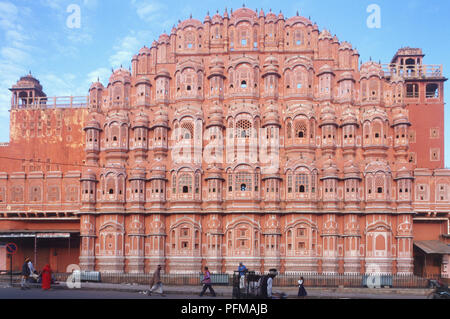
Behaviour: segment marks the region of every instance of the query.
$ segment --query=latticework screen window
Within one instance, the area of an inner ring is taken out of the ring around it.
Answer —
[[[179,184],[179,193],[184,193],[184,194],[188,193],[192,193],[192,176],[189,174],[184,174],[180,176],[178,186]]]
[[[189,122],[183,122],[181,125],[181,134],[184,140],[185,139],[192,139],[194,130],[193,123]]]
[[[309,191],[309,180],[307,175],[305,174],[298,174],[300,175],[296,175],[296,192],[299,193],[305,193]]]
[[[306,138],[307,136],[307,128],[305,124],[301,122],[297,122],[299,123],[296,123],[296,137],[299,138]]]
[[[250,191],[252,187],[252,175],[248,173],[237,173],[235,179],[236,177],[236,189],[242,191]]]
[[[241,120],[237,122],[236,129],[236,136],[239,138],[247,138],[251,137],[251,133],[252,125],[250,121],[246,120]]]

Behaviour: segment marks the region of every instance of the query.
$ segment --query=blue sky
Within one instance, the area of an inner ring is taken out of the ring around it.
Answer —
[[[298,0],[280,1],[258,0],[220,1],[212,0],[188,1],[158,0],[0,0],[0,142],[7,142],[9,138],[9,127],[10,87],[21,77],[30,71],[41,81],[47,96],[78,96],[87,95],[90,83],[98,78],[106,85],[112,67],[130,67],[131,58],[144,45],[148,46],[164,32],[170,33],[172,26],[191,15],[202,22],[209,10],[211,17],[218,9],[221,15],[226,7],[236,9],[245,3],[246,7],[278,13],[281,9],[285,17],[291,17],[297,12],[317,23],[321,30],[325,28],[336,34],[340,41],[348,41],[360,52],[362,61],[374,60],[389,63],[398,48],[406,46],[422,48],[426,55],[424,64],[444,64],[444,75],[450,77],[450,28],[448,24],[450,1],[434,0],[407,0],[403,1],[367,0]],[[368,29],[366,22],[370,14],[366,10],[370,4],[377,4],[381,9],[381,29]],[[450,168],[450,114],[448,107],[450,92],[448,82],[446,88],[446,166]],[[69,28],[66,21],[71,14],[67,9],[73,3],[81,8],[81,28]]]

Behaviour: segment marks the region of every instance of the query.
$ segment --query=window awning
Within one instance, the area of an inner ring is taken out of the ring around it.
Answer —
[[[26,231],[20,231],[16,232],[0,232],[0,238],[38,238],[49,239],[66,238],[70,238],[72,234],[76,234],[80,232],[78,231],[62,231],[48,232]]]
[[[450,246],[440,241],[435,240],[437,241],[420,241],[414,242],[414,245],[420,249],[427,254],[450,254]]]

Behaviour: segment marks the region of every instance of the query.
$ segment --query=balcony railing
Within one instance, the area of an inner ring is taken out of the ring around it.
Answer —
[[[404,78],[439,78],[443,77],[443,65],[409,65],[387,64],[381,64],[386,77],[391,77],[394,75],[398,75]]]
[[[71,96],[69,97],[48,97],[26,98],[22,98],[17,102],[12,104],[12,109],[45,109],[68,108],[87,108],[89,104],[89,96],[79,96],[77,97]]]

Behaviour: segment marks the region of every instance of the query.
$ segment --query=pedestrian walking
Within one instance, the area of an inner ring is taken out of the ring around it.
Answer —
[[[148,292],[148,295],[151,295],[155,291],[161,295],[162,297],[166,297],[165,296],[163,293],[163,285],[161,279],[161,274],[162,266],[160,265],[159,264],[153,275],[151,283],[151,288]]]
[[[208,267],[205,267],[205,271],[204,278],[202,281],[202,284],[204,284],[202,292],[200,293],[200,297],[204,297],[203,296],[208,288],[213,297],[216,297],[216,294],[213,288],[212,289],[212,284],[210,272],[209,273]]]
[[[28,258],[28,262],[27,265],[29,269],[29,275],[28,279],[29,281],[34,281],[36,284],[38,281],[39,277],[36,270],[35,269],[33,264],[31,260],[31,259]],[[31,279],[32,277],[32,280]]]
[[[43,269],[42,271],[41,278],[42,283],[41,284],[43,290],[46,291],[51,289],[52,277],[52,272],[51,268],[49,264],[47,264]]]
[[[25,259],[24,263],[22,267],[22,271],[21,276],[22,274],[21,281],[21,288],[22,290],[29,289],[31,289],[30,288],[27,283],[30,275],[30,270],[28,265],[29,259],[30,258],[25,258]]]
[[[302,297],[303,298],[307,296],[307,293],[305,288],[304,287],[304,279],[302,276],[298,282],[299,287],[298,296],[298,297]]]

